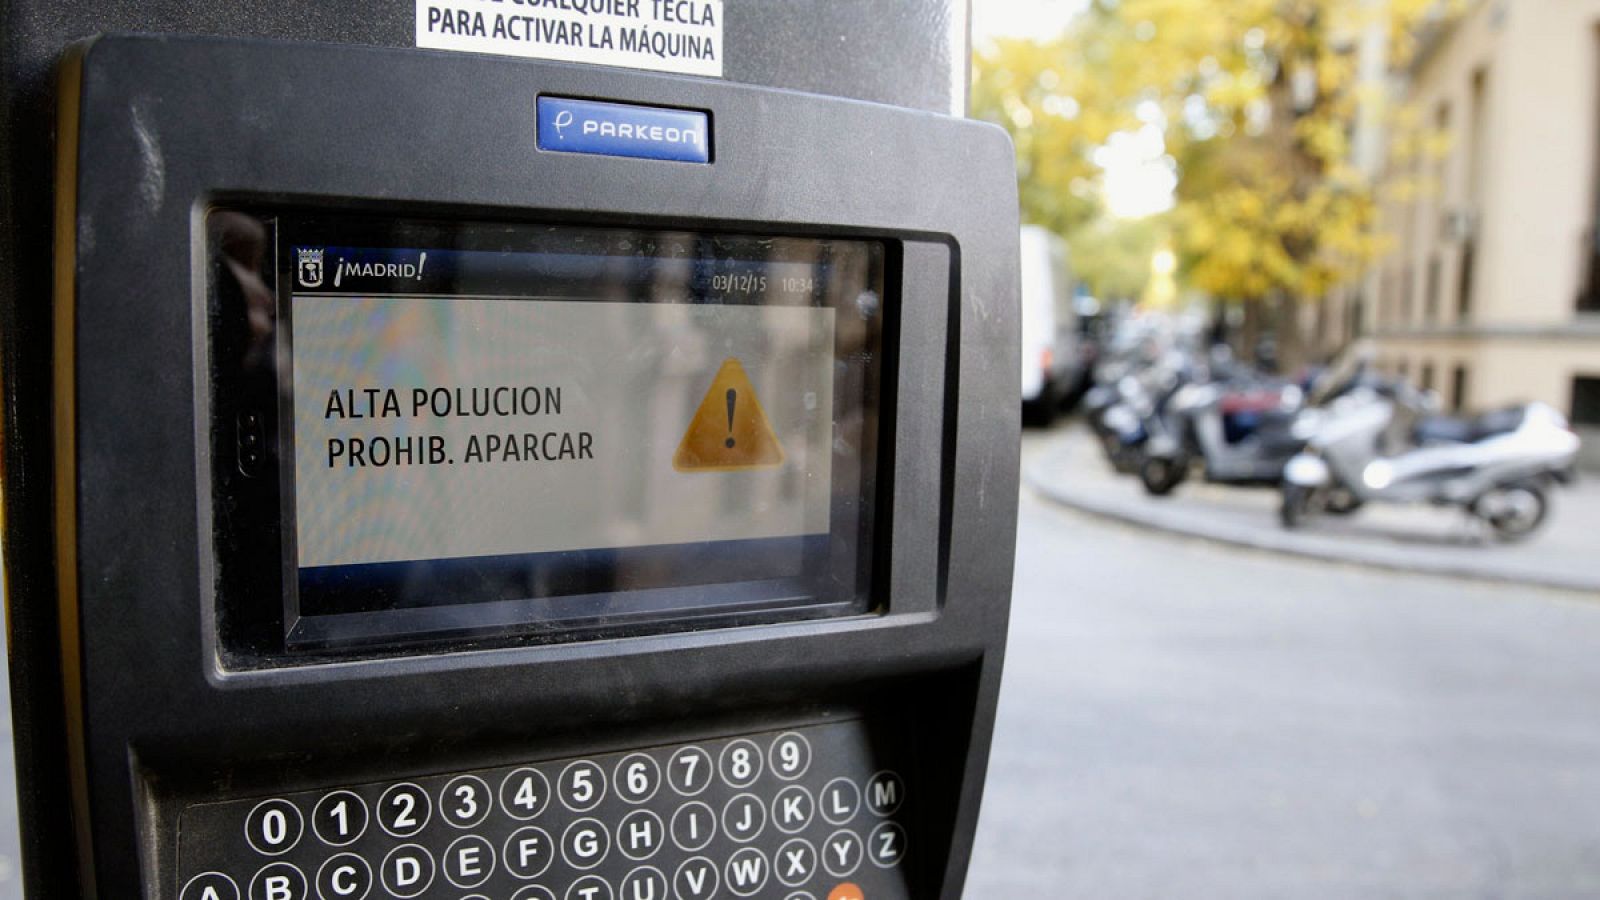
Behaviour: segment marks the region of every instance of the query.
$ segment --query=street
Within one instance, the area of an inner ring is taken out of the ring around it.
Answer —
[[[1193,539],[1148,534],[1056,507],[1023,490],[1008,661],[968,897],[1567,897],[1600,893],[1600,627],[1600,598],[1379,571],[1216,546]],[[1031,434],[1023,455],[1038,451],[1040,436]]]

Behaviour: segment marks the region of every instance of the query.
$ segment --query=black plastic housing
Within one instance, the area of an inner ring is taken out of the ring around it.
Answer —
[[[994,127],[891,107],[696,79],[458,55],[247,41],[108,36],[83,47],[64,71],[57,243],[57,551],[69,753],[86,893],[173,898],[175,817],[185,803],[660,743],[849,716],[908,729],[923,781],[939,789],[921,802],[924,878],[929,896],[959,896],[977,816],[1003,656],[1015,531],[1018,437],[1015,187],[1010,142]],[[210,480],[204,217],[212,205],[252,202],[420,215],[698,227],[891,239],[901,247],[896,359],[878,518],[880,614],[539,646],[483,648],[464,642],[421,655],[246,670],[226,666],[217,642],[213,526]],[[543,92],[713,111],[717,156],[704,167],[535,151],[534,97]]]

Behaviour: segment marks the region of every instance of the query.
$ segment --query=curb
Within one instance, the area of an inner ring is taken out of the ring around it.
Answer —
[[[1240,527],[1232,523],[1209,523],[1204,530],[1164,514],[1155,504],[1124,504],[1076,492],[1042,474],[1044,468],[1070,454],[1057,447],[1029,463],[1022,474],[1025,484],[1046,500],[1086,514],[1160,532],[1204,540],[1211,543],[1398,572],[1594,594],[1600,591],[1600,573],[1589,579],[1558,573],[1510,572],[1500,568],[1472,564],[1468,561],[1447,561],[1411,553],[1400,547],[1372,546],[1350,541],[1332,541],[1277,529]]]

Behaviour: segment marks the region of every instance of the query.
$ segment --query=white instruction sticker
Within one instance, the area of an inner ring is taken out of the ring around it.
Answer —
[[[713,76],[722,76],[723,0],[416,0],[415,43],[420,48],[495,54]]]

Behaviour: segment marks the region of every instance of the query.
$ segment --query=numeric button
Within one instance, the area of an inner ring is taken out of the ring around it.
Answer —
[[[373,879],[371,868],[363,858],[353,853],[346,852],[332,856],[321,865],[316,876],[317,893],[321,900],[363,900],[371,890]]]
[[[495,852],[493,846],[481,836],[471,834],[455,839],[444,852],[443,866],[446,879],[457,888],[475,888],[488,880],[495,867]]]
[[[559,797],[564,805],[573,812],[586,812],[598,805],[604,796],[606,788],[606,777],[604,771],[592,761],[582,760],[569,764],[561,773],[558,780]]]
[[[667,779],[674,791],[683,796],[690,797],[698,795],[708,786],[712,777],[713,763],[709,753],[698,746],[684,746],[674,752],[668,763]]]
[[[801,734],[794,732],[788,732],[778,736],[769,749],[769,764],[772,770],[780,779],[791,781],[802,777],[808,769],[811,761],[811,747],[809,741]]]
[[[519,768],[505,777],[500,786],[499,795],[501,805],[506,814],[517,820],[526,821],[539,816],[545,809],[549,799],[550,787],[547,779],[539,770],[532,768]]]
[[[551,837],[545,830],[536,826],[526,826],[513,832],[508,838],[503,849],[504,866],[517,878],[530,879],[540,876],[548,869],[553,857],[554,849]]]
[[[361,837],[369,824],[369,813],[365,801],[357,794],[348,790],[336,790],[322,797],[314,808],[312,818],[313,829],[318,839],[329,846],[338,847],[347,846]]]
[[[758,747],[750,740],[741,738],[731,742],[723,748],[719,758],[719,769],[722,779],[732,788],[744,788],[752,785],[760,774],[762,765],[762,755]]]
[[[658,765],[652,757],[643,753],[633,753],[623,758],[617,765],[613,775],[614,790],[624,801],[634,804],[644,803],[653,797],[659,788],[661,780],[661,773]]]
[[[436,866],[432,855],[424,848],[416,844],[405,844],[395,848],[388,853],[380,867],[380,880],[387,891],[397,898],[414,898],[425,892],[432,883],[436,873]]]
[[[309,893],[309,886],[306,877],[298,867],[286,862],[280,861],[271,863],[259,870],[250,882],[247,893],[249,900],[307,900]]]
[[[485,819],[492,803],[488,786],[482,779],[472,775],[462,775],[451,780],[441,792],[440,801],[441,816],[452,826],[462,829],[472,828]]]
[[[431,816],[431,802],[428,794],[416,784],[402,783],[391,786],[381,795],[378,803],[377,818],[384,831],[396,838],[412,837],[421,831]]]
[[[279,799],[263,800],[252,808],[246,819],[246,838],[251,847],[263,855],[276,856],[287,852],[297,844],[303,832],[304,823],[299,809],[287,800]]]

